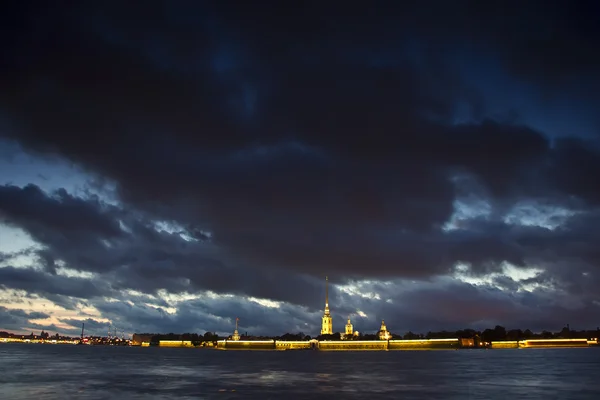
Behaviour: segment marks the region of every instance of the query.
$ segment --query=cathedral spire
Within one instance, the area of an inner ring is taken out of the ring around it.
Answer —
[[[328,307],[328,278],[326,275],[326,307]]]
[[[324,335],[329,335],[333,334],[332,323],[332,319],[329,308],[328,287],[328,278],[326,275],[326,300],[324,312],[322,319],[322,325],[321,334]]]
[[[240,336],[238,330],[238,325],[239,319],[240,318],[236,317],[236,323],[234,332],[232,336],[232,340],[237,341],[241,340],[240,339]]]

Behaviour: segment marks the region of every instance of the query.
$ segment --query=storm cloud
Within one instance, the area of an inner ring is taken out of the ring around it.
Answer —
[[[505,2],[451,4],[408,2],[369,11],[348,6],[344,11],[309,0],[293,11],[276,3],[251,7],[242,2],[151,2],[144,3],[78,2],[67,9],[41,2],[33,8],[15,2],[2,23],[12,34],[3,38],[2,89],[0,93],[0,136],[6,168],[19,170],[12,153],[19,152],[40,161],[75,167],[85,176],[85,191],[76,193],[67,180],[52,176],[16,183],[7,179],[0,188],[0,220],[4,227],[25,232],[32,241],[26,250],[0,250],[0,288],[35,294],[74,310],[93,307],[96,319],[106,318],[128,330],[165,331],[192,330],[229,331],[237,314],[253,332],[317,331],[326,275],[333,284],[332,309],[338,309],[337,326],[349,315],[367,315],[363,330],[376,330],[379,318],[405,330],[456,328],[496,323],[544,328],[598,317],[600,297],[593,291],[600,281],[597,220],[600,206],[600,121],[595,113],[600,91],[599,32],[590,19],[594,4],[557,2],[551,6],[514,4],[518,14]],[[376,282],[378,297],[363,296],[371,282]]]

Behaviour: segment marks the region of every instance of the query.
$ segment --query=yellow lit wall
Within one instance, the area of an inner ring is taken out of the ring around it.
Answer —
[[[55,344],[76,344],[79,342],[76,340],[48,340],[30,339],[16,338],[12,337],[14,338],[2,338],[1,337],[0,342],[5,343],[34,343]]]
[[[275,346],[277,350],[291,350],[306,349],[310,349],[312,344],[308,341],[277,341]]]
[[[518,341],[492,341],[491,343],[491,347],[492,349],[503,348],[516,348],[520,347]]]
[[[520,343],[521,347],[588,347],[589,345],[587,339],[536,339],[534,340],[525,340]]]
[[[318,346],[319,350],[329,351],[333,351],[335,350],[339,351],[376,350],[387,350],[387,341],[374,340],[372,341],[319,341]]]
[[[222,349],[248,350],[275,350],[275,340],[259,340],[253,341],[249,340],[247,341],[239,340],[241,341],[226,340],[222,340],[217,342],[217,348]]]
[[[411,350],[434,349],[454,349],[459,347],[459,338],[452,338],[448,339],[427,339],[405,340],[389,340],[389,350]]]
[[[159,346],[162,347],[193,347],[193,345],[191,341],[171,340],[160,340],[159,342]]]

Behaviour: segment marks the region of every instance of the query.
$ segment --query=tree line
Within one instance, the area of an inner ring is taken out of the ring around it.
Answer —
[[[392,334],[392,339],[414,340],[423,339],[446,339],[450,338],[469,339],[478,339],[485,342],[536,339],[576,338],[583,339],[600,338],[600,328],[593,330],[573,330],[566,326],[562,330],[554,332],[548,331],[534,332],[529,329],[512,329],[508,330],[504,327],[499,325],[484,330],[464,329],[453,331],[449,330],[435,331],[430,331],[424,334],[410,331],[403,334]],[[301,332],[297,333],[288,333],[278,336],[242,336],[243,339],[262,340],[303,341],[314,339],[321,340],[339,340],[343,338],[349,340],[379,340],[378,334],[362,334],[357,336],[343,337],[344,335],[338,332],[331,335],[320,335],[313,337]],[[204,342],[213,342],[221,339],[225,339],[229,337],[222,337],[212,332],[207,332],[202,335],[195,333],[189,333],[177,334],[173,333],[161,334],[146,333],[140,335],[151,336],[151,343],[157,343],[161,340],[175,340],[190,341],[196,344]]]

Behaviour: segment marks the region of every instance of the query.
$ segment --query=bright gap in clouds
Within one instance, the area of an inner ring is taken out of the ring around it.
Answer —
[[[56,270],[56,274],[60,276],[64,276],[70,278],[94,279],[98,277],[98,274],[86,271],[80,271],[65,267],[61,261],[57,261],[56,264],[60,266]]]
[[[153,308],[157,310],[159,310],[171,315],[175,315],[178,311],[179,310],[175,307],[165,307],[150,303],[143,303],[145,306]],[[133,305],[132,301],[130,305]]]
[[[492,211],[491,205],[486,201],[482,199],[461,200],[455,199],[453,203],[454,212],[442,228],[443,231],[447,232],[460,229],[462,228],[462,223],[469,220],[488,217]]]
[[[22,229],[3,224],[0,222],[0,252],[5,253],[14,253],[22,251],[35,246],[39,247],[33,240],[29,234]]]
[[[171,293],[164,289],[157,290],[158,297],[166,302],[171,305],[174,305],[182,302],[196,300],[203,296],[199,294],[193,294],[185,292],[179,293]],[[140,293],[136,292],[140,296],[145,296],[145,294]]]
[[[220,294],[209,291],[193,294],[185,292],[181,293],[170,293],[162,288],[157,293],[160,299],[164,300],[168,304],[174,307],[179,303],[206,298],[216,300],[231,299],[235,297],[233,294]],[[246,297],[247,300],[255,303],[267,308],[280,308],[283,303],[269,299],[252,297]],[[137,296],[144,295],[138,292]]]
[[[189,231],[180,224],[174,221],[153,221],[154,229],[158,232],[165,232],[169,234],[178,234],[180,238],[189,242],[194,241],[196,242],[200,240],[194,237]],[[199,233],[208,239],[212,238],[212,233],[205,231],[199,231]]]
[[[513,225],[532,226],[536,226],[552,230],[555,229],[564,223],[571,217],[579,213],[578,211],[570,210],[562,207],[537,204],[533,203],[517,203],[503,218],[504,223]]]
[[[471,268],[469,265],[462,263],[457,263],[454,268],[453,278],[472,285],[479,286],[492,286],[504,290],[506,289],[497,285],[495,279],[504,276],[510,278],[519,285],[518,291],[531,291],[539,286],[523,282],[529,279],[534,278],[544,271],[541,269],[533,267],[527,268],[519,268],[507,262],[502,262],[502,271],[485,275],[486,276],[475,276],[471,274]]]
[[[107,182],[103,182],[103,189],[98,190],[92,186],[94,178],[77,166],[63,159],[38,157],[24,152],[17,143],[7,140],[0,140],[0,185],[12,185],[22,188],[29,184],[37,185],[50,197],[55,190],[63,188],[71,195],[86,198],[90,196],[96,196],[107,204],[118,205],[117,201],[109,195],[115,185]],[[39,249],[40,245],[35,242],[28,233],[21,229],[7,225],[0,220],[0,253],[13,253],[22,252],[29,249]],[[23,255],[18,255],[1,264],[0,267],[8,265],[20,268],[27,268],[36,263],[34,257]],[[61,274],[68,277],[77,276],[76,271],[62,269]],[[106,247],[110,247],[110,243],[105,243]]]
[[[93,306],[82,302],[78,303],[75,309],[66,309],[43,297],[20,290],[6,289],[0,289],[0,302],[6,309],[23,310],[27,312],[40,312],[50,315],[45,319],[32,319],[25,325],[21,331],[26,334],[33,331],[36,335],[40,329],[34,326],[34,324],[47,325],[54,325],[62,331],[57,333],[80,328],[69,325],[61,321],[70,319],[83,321],[88,318],[92,318],[98,322],[109,323],[110,321],[102,316],[99,310]],[[12,301],[16,299],[20,301]]]
[[[552,230],[562,225],[571,217],[576,215],[580,212],[555,205],[546,205],[533,202],[516,202],[506,214],[501,217],[502,222],[509,225],[535,226]],[[445,232],[461,229],[467,221],[481,218],[488,219],[492,214],[493,210],[492,206],[488,201],[478,198],[471,199],[455,199],[453,204],[454,208],[454,212],[442,228]]]
[[[30,184],[36,185],[48,194],[63,187],[70,195],[86,198],[91,195],[96,195],[105,203],[113,205],[119,205],[113,194],[117,185],[103,178],[101,188],[99,188],[97,179],[75,164],[65,159],[57,157],[40,157],[27,153],[14,141],[0,139],[0,185],[14,185],[22,188]]]
[[[373,300],[382,300],[380,292],[388,292],[388,288],[391,286],[396,286],[398,282],[384,281],[363,280],[359,281],[355,281],[345,284],[334,285],[341,293],[366,299]]]
[[[280,302],[275,301],[267,299],[264,299],[252,297],[248,297],[248,300],[256,303],[264,307],[269,308],[280,308],[282,303]]]
[[[352,296],[359,296],[366,299],[381,300],[380,294],[373,292],[364,292],[360,291],[359,285],[352,284],[350,285],[338,286],[338,289],[342,292]]]

